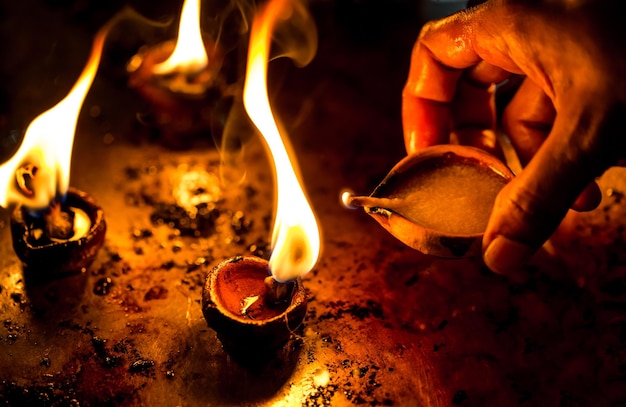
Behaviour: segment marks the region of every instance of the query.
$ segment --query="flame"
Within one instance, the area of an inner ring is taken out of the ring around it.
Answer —
[[[243,97],[245,107],[251,119],[262,135],[271,153],[274,162],[276,177],[277,203],[274,225],[272,235],[272,253],[269,263],[273,278],[280,282],[292,280],[309,272],[317,262],[320,251],[320,233],[316,218],[301,187],[271,110],[267,89],[267,65],[269,60],[270,42],[276,21],[290,11],[290,0],[271,0],[255,18],[252,25]]]
[[[198,72],[205,68],[208,64],[208,58],[204,44],[200,26],[200,0],[185,0],[183,4],[179,26],[178,38],[174,50],[168,59],[159,64],[154,65],[153,72],[157,74],[168,74],[174,72]]]
[[[77,121],[83,102],[97,72],[107,32],[109,28],[108,23],[96,34],[90,56],[79,78],[66,97],[53,107],[35,118],[28,127],[19,149],[9,160],[0,166],[0,191],[6,191],[0,197],[0,206],[7,207],[12,204],[20,204],[32,210],[41,210],[49,207],[53,201],[66,194],[69,186],[71,154]]]

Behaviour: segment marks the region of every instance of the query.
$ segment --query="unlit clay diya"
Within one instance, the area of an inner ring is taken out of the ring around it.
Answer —
[[[14,250],[27,269],[35,272],[42,277],[51,277],[61,274],[83,272],[93,261],[105,238],[106,224],[103,211],[87,193],[70,187],[65,202],[49,209],[46,213],[34,215],[21,206],[14,211],[11,217],[11,231]]]
[[[307,302],[304,288],[299,278],[288,283],[277,283],[270,275],[268,261],[253,256],[231,258],[222,262],[209,271],[203,291],[202,308],[204,316],[209,326],[214,329],[225,350],[238,359],[250,362],[268,359],[288,342],[293,333],[300,327],[306,314]]]
[[[346,203],[352,206],[361,207],[394,236],[409,246],[426,254],[448,258],[469,257],[481,254],[481,243],[497,194],[514,176],[508,167],[494,156],[476,148],[457,145],[437,145],[425,149],[416,154],[408,156],[399,162],[369,196],[348,196]]]

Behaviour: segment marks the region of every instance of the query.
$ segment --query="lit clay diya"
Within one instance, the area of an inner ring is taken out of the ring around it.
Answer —
[[[214,120],[214,111],[219,108],[219,103],[230,90],[223,73],[225,58],[218,46],[205,39],[207,50],[211,50],[209,66],[197,72],[189,73],[176,71],[166,74],[157,74],[153,71],[156,65],[166,60],[174,51],[175,41],[167,41],[150,47],[144,46],[131,59],[127,66],[130,87],[138,92],[151,106],[151,114],[142,120],[159,131],[164,141],[171,148],[187,148],[191,138],[203,135],[209,131]]]
[[[47,213],[40,216],[34,216],[26,209],[20,206],[11,215],[11,231],[14,250],[18,257],[23,263],[26,269],[35,271],[42,277],[51,277],[64,274],[84,272],[93,261],[105,238],[106,224],[103,211],[87,193],[70,187],[65,202],[57,208],[56,214],[51,215],[52,209]]]
[[[268,261],[254,256],[245,256],[232,258],[221,262],[208,273],[202,296],[202,310],[208,325],[215,331],[224,349],[234,357],[249,362],[262,361],[268,359],[280,349],[285,346],[296,329],[301,326],[306,314],[307,302],[304,288],[299,278],[288,283],[278,283],[270,277]]]
[[[353,207],[361,207],[395,237],[412,248],[429,255],[446,258],[470,257],[480,255],[483,235],[498,192],[515,176],[506,165],[495,157],[477,148],[458,145],[437,145],[408,156],[395,165],[391,171],[369,196],[348,196],[344,203]]]

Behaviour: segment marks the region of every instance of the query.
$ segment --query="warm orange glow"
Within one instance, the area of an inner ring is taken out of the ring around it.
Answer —
[[[244,105],[252,121],[260,131],[269,148],[274,162],[276,174],[277,202],[276,212],[272,236],[272,246],[273,250],[270,260],[270,267],[273,277],[278,281],[288,281],[303,275],[312,269],[318,260],[320,249],[320,231],[315,217],[296,175],[271,110],[267,90],[267,65],[269,60],[270,42],[276,21],[284,12],[288,12],[291,5],[289,0],[272,0],[255,18],[252,27],[248,55],[246,77],[244,88]]]
[[[200,71],[208,65],[208,57],[205,48],[201,32],[200,23],[200,0],[185,0],[183,4],[179,25],[178,38],[173,52],[168,59],[161,63],[154,66],[153,72],[157,74],[167,74],[175,72],[192,73]]]
[[[108,26],[104,26],[96,36],[89,59],[78,80],[65,98],[56,105],[33,120],[28,127],[21,145],[16,154],[0,167],[0,206],[6,207],[15,203],[35,210],[47,208],[60,195],[66,195],[69,185],[71,155],[77,120],[84,100],[90,88],[98,68]],[[31,184],[25,189],[23,182],[24,173],[28,173]]]

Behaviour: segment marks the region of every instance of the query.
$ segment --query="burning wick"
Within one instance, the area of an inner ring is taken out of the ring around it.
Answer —
[[[223,79],[219,72],[223,62],[224,56],[216,43],[203,37],[200,25],[200,16],[201,2],[197,0],[185,0],[182,7],[179,24],[178,36],[176,40],[168,41],[151,48],[145,48],[131,58],[127,66],[127,71],[132,74],[130,85],[136,88],[147,97],[157,100],[164,99],[166,95],[157,88],[168,90],[174,94],[199,97],[206,96],[207,91],[214,88],[222,92]]]
[[[285,13],[293,13],[304,12],[294,7],[296,3],[283,0],[275,0],[266,3],[256,16],[252,25],[243,95],[244,107],[253,124],[257,127],[267,146],[275,168],[274,172],[276,185],[276,206],[274,224],[272,232],[272,254],[269,262],[272,275],[277,282],[286,282],[302,276],[312,270],[318,260],[321,249],[321,235],[317,221],[297,174],[279,128],[272,112],[267,87],[267,75],[272,36],[276,24]]]
[[[64,203],[55,202],[49,206],[45,213],[33,211],[23,206],[16,208],[11,217],[11,230],[14,250],[16,254],[28,269],[45,272],[35,275],[47,278],[59,273],[64,274],[84,271],[94,259],[96,254],[103,243],[106,230],[106,224],[102,210],[88,194],[70,187]]]
[[[223,81],[219,73],[222,57],[216,48],[213,61],[210,65],[199,70],[188,71],[176,69],[166,72],[154,69],[163,63],[154,62],[162,60],[170,52],[173,46],[172,42],[166,42],[151,48],[145,48],[131,58],[127,66],[127,71],[131,74],[130,86],[137,89],[145,97],[154,102],[174,102],[165,100],[166,96],[173,97],[163,91],[168,91],[175,95],[193,98],[201,98],[213,95],[207,93],[212,89],[217,93],[225,90]]]
[[[43,215],[33,214],[25,210],[23,216],[29,243],[36,247],[50,244],[76,241],[87,235],[92,225],[92,222],[88,214],[83,210],[74,206],[65,206],[58,202],[54,202]]]
[[[267,289],[266,296],[266,301],[272,304],[278,304],[286,302],[290,298],[294,285],[295,285],[293,281],[290,281],[283,283],[277,281],[271,276],[265,277],[264,283]]]
[[[7,207],[18,204],[11,217],[11,233],[15,252],[27,270],[43,271],[32,276],[49,277],[56,274],[82,272],[90,265],[104,241],[106,224],[102,210],[89,195],[69,186],[71,156],[77,121],[85,98],[97,73],[106,37],[115,19],[102,26],[95,37],[89,58],[78,79],[68,94],[54,106],[38,116],[28,125],[21,144],[15,154],[0,166],[0,206]]]
[[[340,200],[343,206],[347,209],[356,209],[360,207],[358,206],[353,205],[352,201],[355,195],[353,191],[349,190],[345,190],[340,193]]]
[[[47,236],[52,240],[68,240],[74,236],[74,212],[70,211],[63,211],[60,204],[54,203],[50,208],[50,209],[44,216]]]
[[[83,211],[75,207],[71,207],[64,209],[61,204],[56,203],[51,206],[49,211],[43,216],[45,225],[46,236],[52,241],[74,241],[79,239],[87,234],[91,226],[91,222],[87,214]]]
[[[150,113],[137,116],[141,123],[153,128],[159,132],[164,144],[175,149],[183,149],[191,147],[194,139],[202,139],[209,133],[221,113],[218,105],[233,96],[235,89],[223,72],[224,63],[228,64],[227,56],[219,45],[212,39],[203,37],[200,25],[200,0],[185,0],[182,8],[177,39],[167,41],[151,46],[144,46],[131,58],[126,67],[129,75],[128,84],[151,104]]]
[[[25,214],[26,219],[32,218],[30,224],[33,226],[29,228],[29,240],[34,244],[42,244],[42,242],[53,242],[74,241],[79,239],[88,233],[91,223],[88,215],[83,211],[75,207],[65,207],[57,201],[53,201],[45,211],[29,210]],[[36,165],[29,163],[17,168],[15,172],[18,189],[26,196],[31,198],[35,196],[36,188],[34,184],[39,170]]]
[[[300,327],[306,315],[307,305],[306,294],[300,278],[284,283],[277,282],[272,276],[268,276],[269,264],[267,260],[252,256],[229,258],[209,270],[202,294],[202,311],[209,327],[215,330],[225,350],[235,357],[241,357],[249,362],[269,357],[284,346],[289,340],[294,332]]]
[[[293,289],[295,285],[294,281],[290,281],[283,283],[276,280],[271,276],[267,276],[264,280],[266,291],[264,296],[265,304],[271,307],[280,307],[285,305],[290,300]],[[249,308],[262,298],[260,295],[248,296],[242,300],[241,315],[248,315]]]

